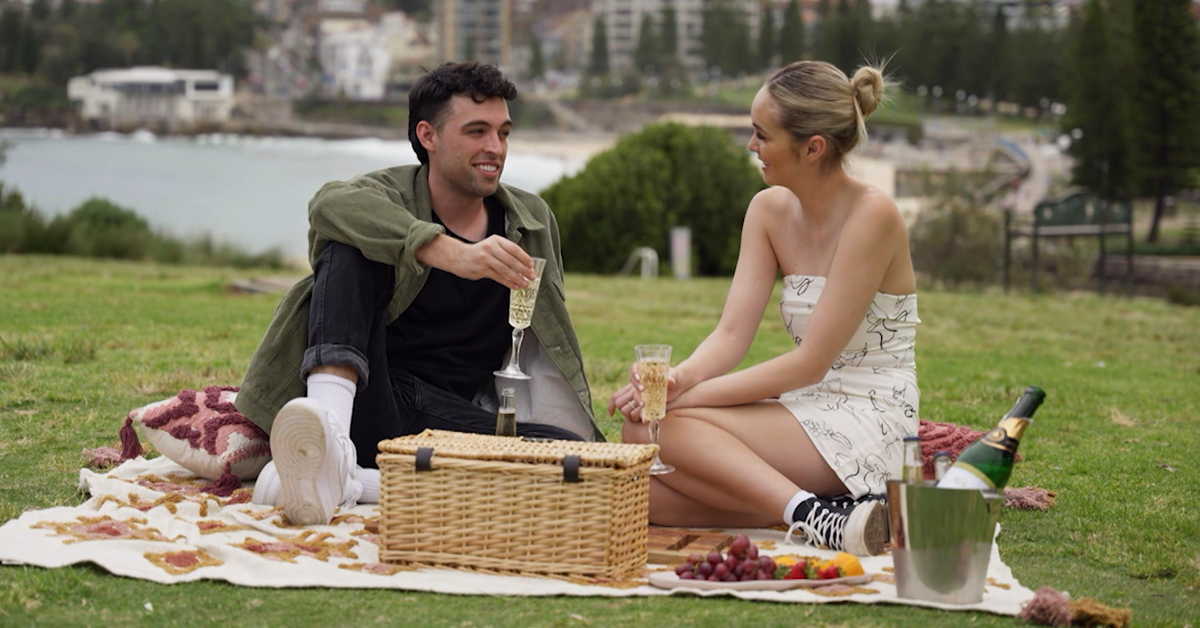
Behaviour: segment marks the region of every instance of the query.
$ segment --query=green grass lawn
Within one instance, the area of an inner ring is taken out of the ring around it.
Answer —
[[[1031,297],[927,292],[921,295],[918,353],[923,418],[984,428],[992,425],[1027,384],[1039,384],[1049,395],[1021,446],[1024,457],[1009,485],[1033,485],[1057,491],[1058,505],[1047,512],[1004,511],[1000,551],[1022,584],[1033,589],[1046,585],[1133,611],[1135,626],[1200,626],[1200,437],[1200,310],[1144,299],[1129,301],[1080,293]],[[277,303],[278,295],[230,295],[224,286],[245,271],[0,255],[0,521],[16,517],[25,509],[78,504],[84,499],[75,489],[81,449],[114,444],[125,413],[139,405],[208,384],[236,384]],[[827,625],[852,627],[1017,626],[1021,621],[994,615],[854,604],[786,605],[699,598],[550,598],[465,597],[391,591],[250,589],[209,582],[166,586],[118,577],[87,566],[54,570],[0,566],[0,626],[236,624],[240,625],[669,626]],[[681,359],[706,335],[720,315],[727,279],[653,280],[572,275],[567,278],[568,304],[581,338],[598,416],[625,374],[637,342],[669,342]],[[759,361],[789,347],[773,306],[747,360]],[[601,425],[610,438],[619,434],[619,422],[605,417]]]

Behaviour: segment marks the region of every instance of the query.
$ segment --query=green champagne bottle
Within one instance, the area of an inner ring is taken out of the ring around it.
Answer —
[[[1009,412],[1005,414],[997,426],[964,449],[944,476],[937,484],[938,488],[968,489],[998,491],[1004,487],[1010,476],[1019,442],[1032,417],[1045,398],[1045,392],[1036,386],[1029,386]]]

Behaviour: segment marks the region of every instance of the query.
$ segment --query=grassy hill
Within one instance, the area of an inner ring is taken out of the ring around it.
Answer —
[[[924,292],[920,296],[918,359],[923,419],[990,427],[1028,383],[1040,384],[1049,396],[1020,448],[1026,459],[1015,470],[1010,486],[1037,486],[1058,492],[1058,506],[1046,512],[1005,511],[1000,551],[1022,584],[1034,589],[1046,585],[1113,606],[1132,607],[1135,626],[1197,625],[1200,608],[1200,471],[1196,456],[1200,411],[1200,312],[1151,299],[1102,299],[1088,293],[1029,296]],[[81,503],[75,488],[81,449],[112,444],[129,409],[192,388],[213,384],[236,384],[278,301],[278,295],[230,294],[226,283],[248,275],[239,271],[58,258],[0,256],[0,520],[7,521],[27,509]],[[122,578],[86,566],[52,570],[0,566],[0,625],[200,625],[235,617],[239,625],[385,624],[486,626],[698,625],[977,626],[1018,626],[1019,620],[997,616],[854,604],[787,606],[722,599],[534,599],[444,596],[403,592],[248,589],[207,582],[169,587]],[[568,304],[582,342],[598,417],[625,375],[637,342],[668,342],[681,360],[713,328],[729,284],[721,279],[669,280],[568,276]],[[790,346],[772,305],[747,361],[764,359]],[[604,416],[601,426],[611,438],[619,434],[619,423]]]

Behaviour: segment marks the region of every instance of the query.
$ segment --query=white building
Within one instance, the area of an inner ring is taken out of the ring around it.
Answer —
[[[385,97],[391,63],[391,51],[385,29],[364,19],[323,19],[319,26],[319,58],[322,71],[322,93],[328,97],[344,97],[355,100],[381,100]]]
[[[158,67],[135,67],[127,69],[102,70],[70,79],[68,86],[68,95],[82,119],[111,127],[150,125],[164,125],[170,128],[229,120],[234,103],[234,77],[211,70],[177,70]]]

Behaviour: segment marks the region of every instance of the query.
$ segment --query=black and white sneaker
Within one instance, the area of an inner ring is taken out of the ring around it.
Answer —
[[[818,547],[823,546],[836,551],[842,551],[861,556],[882,554],[888,538],[888,518],[885,498],[881,495],[868,495],[855,500],[848,495],[827,500],[815,497],[806,500],[797,506],[793,516],[794,522],[788,530],[785,542],[791,542],[791,535],[798,531],[803,534],[807,543]]]

